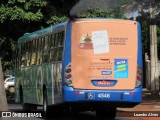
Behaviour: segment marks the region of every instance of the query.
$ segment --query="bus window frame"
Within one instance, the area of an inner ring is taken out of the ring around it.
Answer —
[[[25,40],[27,41],[23,43],[19,43],[18,47],[17,60],[17,68],[33,66],[33,65],[40,65],[48,63],[52,63],[61,62],[63,59],[64,46],[65,36],[65,29],[60,29],[62,30],[55,31],[51,33],[41,36],[37,37],[39,38],[35,38],[32,40]],[[48,53],[47,61],[44,61],[44,56],[45,52]],[[25,57],[24,59],[25,63],[22,67],[22,56],[26,56]],[[35,55],[34,59],[33,61],[33,51]],[[44,45],[47,44],[47,46]],[[45,48],[46,46],[47,48],[47,49]],[[53,58],[52,56],[53,54]],[[34,60],[34,64],[33,63]]]
[[[26,58],[27,66],[26,64],[27,67],[31,65],[31,41],[27,41],[29,42],[26,42]],[[27,52],[28,52],[28,56],[27,57]],[[28,47],[28,51],[27,50]],[[28,63],[28,61],[29,61],[29,62]]]
[[[26,65],[26,52],[25,43],[21,43],[23,44],[20,44],[20,49],[21,47],[20,54],[20,67],[25,67]]]
[[[31,50],[30,48],[31,52],[31,66],[36,65],[36,52],[37,54],[36,49],[37,45],[36,44],[36,39],[33,39],[31,42]],[[33,45],[34,43],[34,47]],[[33,57],[34,57],[34,58],[33,59]]]
[[[39,38],[37,38],[38,43],[37,44],[37,65],[41,65],[42,63],[42,40],[40,36]]]
[[[46,58],[48,58],[49,58],[50,54],[49,51],[50,53],[49,42],[49,36],[48,38],[49,34],[48,34],[43,37],[44,39],[42,53],[43,53],[42,58],[42,62],[43,64],[48,63],[49,63],[50,60]],[[48,57],[47,57],[47,56],[48,56]]]
[[[63,59],[64,43],[65,38],[64,40],[65,36],[65,29],[61,29],[61,30],[56,31],[50,35],[52,35],[53,44],[53,48],[51,45],[50,48],[50,62],[52,63],[57,62],[61,62]],[[60,55],[59,52],[62,47],[62,51]],[[52,55],[56,56],[52,58],[54,58],[53,60],[51,57]],[[61,56],[60,58],[59,60],[59,56]],[[54,54],[52,54],[53,51]],[[62,41],[61,39],[62,37]]]

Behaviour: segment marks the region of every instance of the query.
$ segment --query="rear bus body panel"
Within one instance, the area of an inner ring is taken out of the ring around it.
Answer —
[[[137,88],[136,89],[136,84],[137,64],[142,68],[141,34],[140,27],[139,23],[134,21],[118,20],[109,20],[105,19],[99,20],[87,20],[76,20],[68,23],[67,30],[71,36],[67,35],[67,42],[65,42],[65,49],[67,49],[64,54],[64,58],[63,71],[65,66],[71,62],[72,74],[72,86],[63,86],[63,98],[64,102],[85,102],[89,101],[96,102],[120,102],[119,106],[123,107],[122,103],[134,103],[139,104],[142,100],[142,86]],[[66,60],[65,56],[69,56]]]
[[[135,86],[137,63],[138,41],[138,32],[137,23],[132,21],[128,21],[116,20],[103,20],[99,21],[78,21],[73,23],[72,26],[72,54],[71,60],[72,62],[72,76],[73,84],[74,88],[83,89],[89,89],[124,90],[134,90]],[[92,40],[86,41],[84,40],[87,39],[87,35]],[[101,81],[102,80],[106,81],[106,83]]]

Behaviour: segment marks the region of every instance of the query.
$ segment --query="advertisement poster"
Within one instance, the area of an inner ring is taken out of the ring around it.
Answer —
[[[109,52],[108,37],[108,35],[107,31],[103,30],[105,31],[96,31],[92,32],[92,36],[93,44],[94,54],[98,54],[107,53]]]
[[[137,41],[138,40],[137,33],[137,27],[134,23],[129,21],[128,23],[124,24],[124,21],[113,21],[107,20],[109,21],[102,21],[98,22],[93,21],[87,22],[80,22],[74,23],[72,27],[73,31],[76,31],[72,35],[72,55],[71,62],[73,71],[72,72],[72,80],[74,88],[95,89],[133,89],[135,86],[135,80],[137,64]]]
[[[114,59],[114,78],[128,78],[128,60],[126,59]]]

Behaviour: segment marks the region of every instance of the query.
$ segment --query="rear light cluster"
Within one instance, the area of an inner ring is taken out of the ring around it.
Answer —
[[[72,80],[71,67],[71,63],[70,63],[66,66],[65,71],[65,84],[68,86],[72,86]]]
[[[137,69],[137,74],[136,83],[136,87],[138,87],[142,85],[142,69],[138,64]]]

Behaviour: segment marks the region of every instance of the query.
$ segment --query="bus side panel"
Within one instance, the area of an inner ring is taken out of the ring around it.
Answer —
[[[61,75],[62,67],[62,63],[60,62],[58,63],[46,64],[42,65],[42,73],[43,85],[46,86],[47,95],[48,105],[52,105],[54,104],[61,103],[62,101],[62,73]],[[42,92],[39,93],[41,98],[41,94],[43,94],[43,86],[42,85],[42,89],[40,89]],[[40,100],[44,100],[42,99],[40,98]],[[42,104],[42,102],[39,103]]]
[[[43,101],[43,97],[42,93],[43,95],[42,89],[43,91],[42,80],[42,67],[40,66],[35,66],[33,67],[32,68],[32,80],[33,84],[31,89],[32,89],[33,98],[31,103],[36,104],[42,105]]]
[[[54,86],[52,90],[53,90],[54,94],[54,99],[53,97],[54,104],[62,103],[62,62],[58,62],[54,64],[53,65],[53,86]]]
[[[32,81],[31,83],[32,76],[32,72],[30,67],[26,67],[28,68],[22,68],[18,69],[17,67],[16,72],[16,73],[15,77],[16,75],[15,86],[15,102],[20,102],[20,86],[22,87],[23,97],[24,103],[32,103],[33,96],[32,91],[33,91],[31,85],[32,87]]]
[[[42,76],[43,80],[42,78],[43,82],[43,86],[44,84],[46,88],[47,96],[48,104],[51,104],[52,102],[52,89],[50,85],[51,84],[52,86],[52,82],[50,78],[49,80],[49,73],[51,70],[49,69],[51,69],[48,64],[43,64],[42,67],[42,74],[43,78]],[[43,95],[43,90],[42,93]]]
[[[52,104],[53,103],[53,99],[54,99],[52,95],[53,94],[53,90],[52,86],[53,88],[52,83],[53,85],[52,78],[52,73],[53,75],[52,70],[52,65],[50,62],[48,65],[48,84],[47,82],[48,90],[48,95],[49,93],[48,98],[48,104]]]
[[[34,72],[33,67],[27,67],[22,69],[24,69],[24,76],[22,77],[25,77],[21,80],[23,80],[23,91],[24,95],[23,93],[24,97],[23,95],[24,99],[24,102],[27,103],[32,103],[33,97],[33,89],[34,81],[32,81],[34,73],[32,72]]]
[[[30,93],[32,95],[30,99],[31,100],[27,102],[35,104],[37,103],[37,98],[36,91],[35,86],[36,88],[36,84],[37,78],[36,80],[37,76],[37,66],[31,66],[29,70],[27,67],[25,71],[26,75],[26,80],[25,81],[29,80],[28,85],[28,91],[30,91],[29,95]],[[30,72],[31,70],[31,74]],[[30,76],[32,77],[29,77]]]

